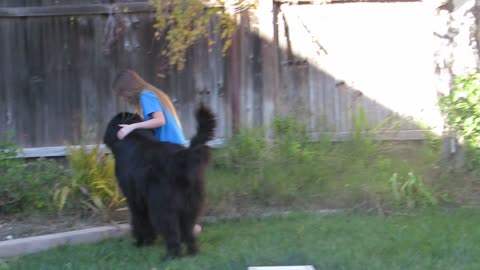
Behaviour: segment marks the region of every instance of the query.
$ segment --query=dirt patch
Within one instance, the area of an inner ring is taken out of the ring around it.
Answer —
[[[90,228],[100,226],[128,223],[130,219],[128,208],[123,208],[110,213],[106,216],[92,215],[55,215],[37,214],[27,215],[23,214],[15,215],[4,215],[0,214],[0,241],[50,234]],[[241,210],[233,208],[228,211],[207,211],[206,216],[202,216],[202,222],[207,222],[214,221],[218,219],[232,219],[249,216],[248,212],[252,214],[260,211],[258,210],[249,209],[249,211]]]
[[[50,234],[90,228],[100,226],[110,225],[128,222],[128,217],[126,212],[119,212],[110,218],[106,219],[99,216],[60,215],[43,215],[39,214],[31,215],[0,215],[0,241]]]
[[[85,216],[77,215],[47,215],[43,214],[27,215],[0,215],[0,241],[3,241],[28,237],[85,229],[94,227],[128,223],[130,219],[127,207],[109,214],[107,218],[96,215]],[[232,207],[227,210],[219,210],[219,209],[207,211],[201,218],[201,223],[208,223],[220,221],[235,220],[251,217],[257,217],[268,216],[274,214],[281,214],[288,213],[293,210],[288,207],[240,207]],[[316,212],[320,210],[312,207],[312,209],[302,209],[308,212]],[[331,210],[320,209],[326,213]]]

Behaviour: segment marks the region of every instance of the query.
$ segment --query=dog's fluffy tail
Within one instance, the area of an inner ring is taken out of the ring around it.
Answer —
[[[200,145],[204,144],[213,139],[215,135],[216,122],[216,118],[213,112],[202,103],[196,112],[197,131],[193,138],[191,139],[190,148]]]

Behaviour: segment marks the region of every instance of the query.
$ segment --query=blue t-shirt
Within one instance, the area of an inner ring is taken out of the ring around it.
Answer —
[[[168,109],[163,107],[162,104],[154,92],[147,90],[142,90],[140,97],[140,103],[142,108],[144,120],[148,120],[152,119],[152,113],[159,111],[163,113],[165,120],[165,125],[154,129],[155,136],[161,141],[169,142],[179,144],[185,144],[186,142],[183,133],[181,129],[178,125],[175,119],[171,113]]]

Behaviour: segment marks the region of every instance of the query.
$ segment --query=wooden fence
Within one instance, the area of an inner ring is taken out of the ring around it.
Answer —
[[[200,100],[211,106],[218,116],[218,138],[229,137],[237,128],[267,125],[276,116],[293,115],[307,126],[312,135],[327,131],[338,139],[348,139],[354,128],[352,115],[362,106],[372,127],[389,118],[379,139],[421,139],[423,132],[415,121],[438,125],[439,118],[435,108],[436,92],[433,83],[431,11],[425,4],[416,2],[372,3],[352,3],[323,5],[303,4],[293,5],[279,1],[260,1],[259,9],[252,13],[244,12],[238,15],[239,29],[227,56],[222,58],[220,41],[209,51],[206,39],[201,41],[189,51],[186,68],[180,73],[169,67],[160,55],[164,42],[153,40],[153,9],[148,3],[140,1],[109,1],[105,0],[75,1],[9,1],[0,1],[0,131],[15,131],[14,141],[27,148],[61,147],[66,144],[100,143],[106,122],[118,111],[131,109],[118,101],[111,93],[111,83],[116,72],[124,68],[134,68],[149,81],[162,88],[172,97],[179,112],[187,138],[192,135],[196,125],[192,114]],[[157,73],[167,73],[167,78],[158,77]],[[212,33],[211,38],[219,40],[218,34]]]

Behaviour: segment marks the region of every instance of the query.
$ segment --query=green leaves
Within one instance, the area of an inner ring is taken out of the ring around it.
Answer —
[[[469,160],[473,167],[478,168],[480,167],[480,150],[479,152],[480,145],[480,73],[477,72],[457,77],[454,81],[454,88],[450,94],[440,99],[439,104],[441,110],[445,117],[446,122],[451,130],[456,133],[458,137],[462,137],[465,141],[465,146],[468,147],[467,151]]]
[[[67,157],[70,166],[69,177],[69,181],[62,185],[57,187],[54,196],[54,200],[59,210],[62,210],[69,201],[75,207],[85,207],[93,212],[104,213],[109,209],[121,206],[125,200],[116,182],[114,172],[114,160],[112,156],[108,155],[103,151],[97,145],[90,149],[83,144],[79,147],[68,147],[68,152]]]
[[[231,39],[236,29],[236,22],[225,12],[226,8],[212,7],[206,6],[209,1],[189,0],[157,0],[152,3],[156,10],[155,17],[157,21],[154,25],[156,31],[155,36],[157,40],[163,38],[168,42],[166,48],[161,54],[168,57],[170,65],[177,67],[177,70],[182,70],[185,66],[187,50],[199,40],[203,38],[209,39],[208,45],[208,50],[211,51],[216,41],[208,36],[220,31],[220,39],[224,41],[222,53],[225,54],[231,43]],[[215,22],[212,30],[211,28],[211,22]]]
[[[0,212],[11,213],[19,212],[23,211],[27,212],[32,211],[47,211],[52,209],[52,203],[53,187],[64,179],[64,172],[63,168],[53,161],[42,158],[26,162],[23,159],[17,158],[17,153],[22,152],[22,148],[14,142],[13,134],[0,134]]]
[[[413,208],[420,205],[423,206],[435,206],[438,202],[433,194],[424,184],[421,178],[417,176],[412,172],[408,172],[407,177],[400,177],[397,172],[393,174],[389,181],[391,186],[391,190],[393,194],[395,200],[399,203],[409,208]]]

